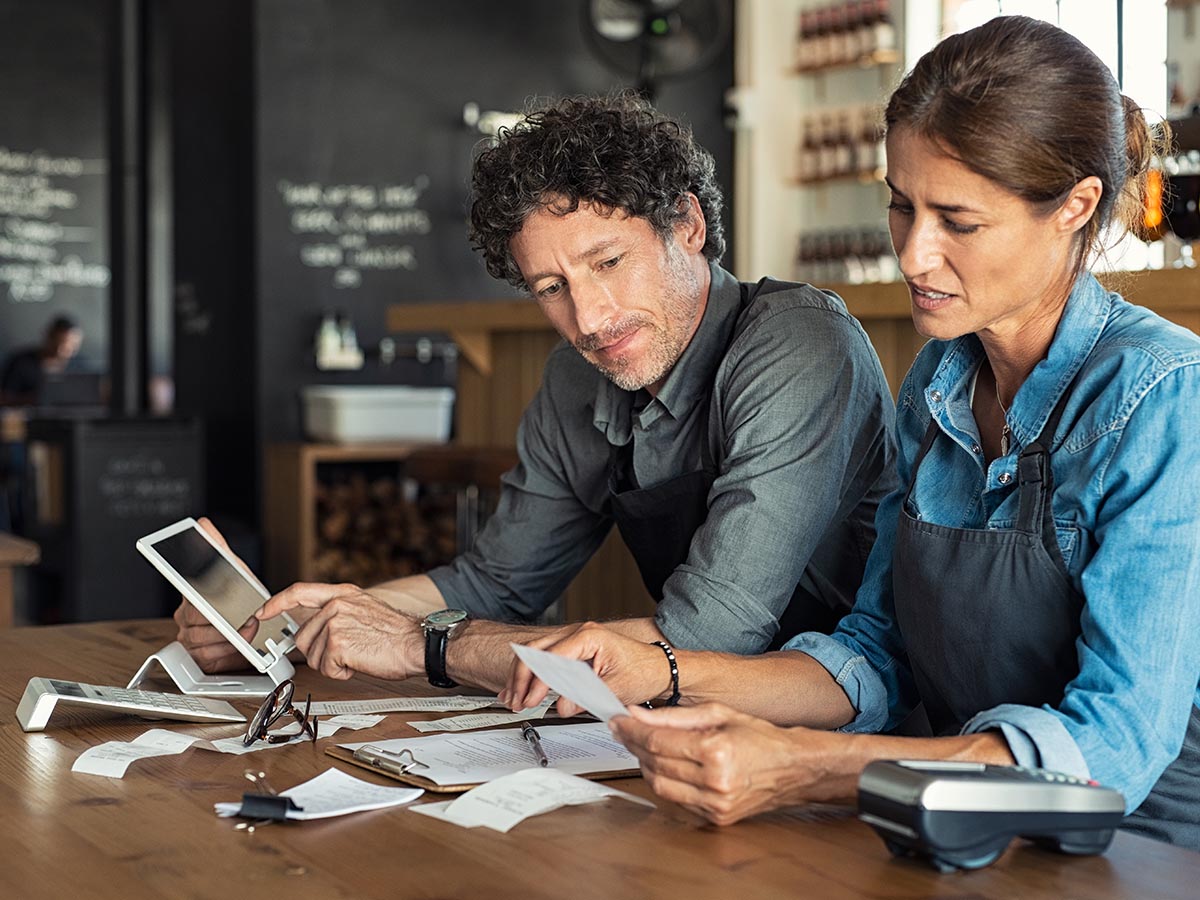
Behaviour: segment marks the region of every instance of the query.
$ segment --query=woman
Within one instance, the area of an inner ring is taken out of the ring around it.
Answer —
[[[953,759],[1038,766],[1092,777],[1125,793],[1129,829],[1200,850],[1200,477],[1200,447],[1189,435],[1200,414],[1200,338],[1104,291],[1085,267],[1105,228],[1136,217],[1154,142],[1141,113],[1119,90],[1107,68],[1078,41],[1049,24],[1007,16],[946,40],[920,60],[892,97],[886,110],[890,228],[918,330],[929,337],[898,394],[901,491],[880,505],[878,537],[856,607],[832,636],[801,634],[779,653],[749,658],[679,651],[678,680],[685,702],[726,702],[651,711],[613,720],[614,733],[636,753],[654,790],[721,823],[797,802],[852,798],[864,764],[879,758]],[[627,703],[669,696],[674,685],[661,647],[642,645],[589,625],[553,648],[589,660]],[[516,669],[507,696],[514,708],[529,704],[545,691]],[[934,737],[888,736],[920,703]]]

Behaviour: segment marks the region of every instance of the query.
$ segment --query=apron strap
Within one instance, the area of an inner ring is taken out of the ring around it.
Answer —
[[[1066,574],[1068,570],[1058,542],[1052,504],[1054,481],[1051,463],[1051,448],[1068,399],[1075,384],[1074,378],[1058,401],[1040,434],[1033,442],[1022,450],[1018,459],[1018,512],[1016,529],[1029,534],[1039,534],[1045,550],[1060,571]]]

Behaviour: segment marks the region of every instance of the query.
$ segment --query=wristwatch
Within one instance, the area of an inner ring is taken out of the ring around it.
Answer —
[[[454,687],[458,684],[446,675],[446,649],[451,633],[468,618],[466,611],[459,609],[441,609],[428,614],[421,623],[425,638],[425,667],[429,683],[435,687],[444,688]]]

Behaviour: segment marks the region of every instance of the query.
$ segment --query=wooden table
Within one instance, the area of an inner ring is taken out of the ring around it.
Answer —
[[[1200,855],[1122,833],[1103,858],[1067,858],[1018,844],[987,870],[942,875],[914,860],[892,860],[875,834],[844,809],[779,812],[726,828],[713,827],[663,800],[654,811],[619,801],[566,809],[528,820],[506,835],[486,829],[464,829],[396,808],[301,824],[273,825],[248,835],[213,814],[212,803],[240,797],[246,766],[266,769],[276,786],[293,785],[328,768],[333,761],[307,743],[242,758],[200,750],[135,763],[121,781],[69,771],[80,751],[109,739],[131,740],[151,726],[137,720],[78,714],[53,720],[47,732],[25,735],[15,720],[14,710],[28,678],[36,674],[122,686],[147,654],[169,640],[173,626],[162,620],[12,629],[0,635],[0,898],[219,898],[225,900],[292,900],[296,898],[603,898],[723,898],[1040,898],[1195,898],[1200,877]],[[327,681],[302,668],[296,681],[320,699],[380,697],[434,692],[426,685]],[[392,714],[383,724],[345,739],[411,735],[403,714]],[[209,738],[228,735],[234,726],[177,726]],[[619,787],[650,797],[641,779],[623,779]]]

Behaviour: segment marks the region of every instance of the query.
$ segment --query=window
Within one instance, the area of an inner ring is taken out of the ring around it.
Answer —
[[[1168,107],[1167,68],[1167,0],[1137,0],[1136,4],[1117,0],[909,0],[905,8],[911,30],[905,47],[909,65],[944,36],[973,28],[999,15],[1024,15],[1055,24],[1077,37],[1111,68],[1124,93],[1145,109],[1149,121],[1164,118]],[[1164,251],[1161,241],[1148,246],[1130,237],[1110,249],[1096,268],[1133,269],[1162,267]]]

